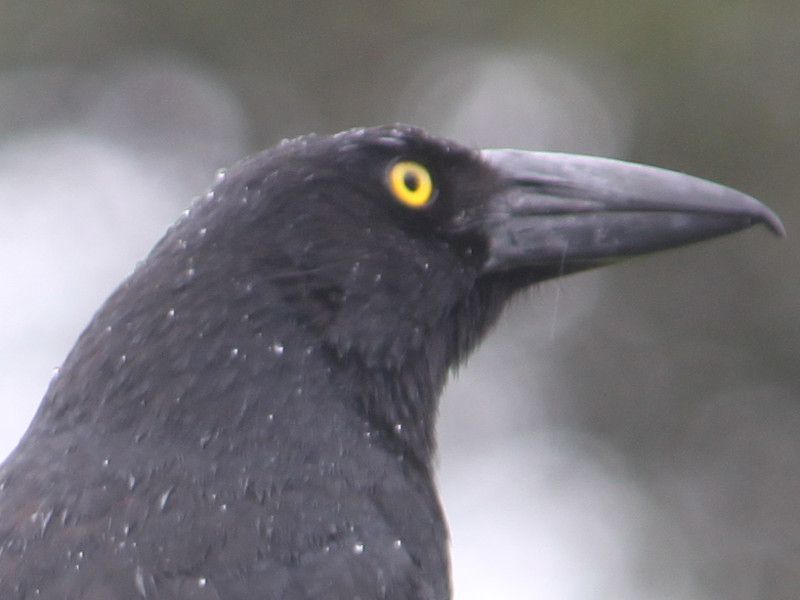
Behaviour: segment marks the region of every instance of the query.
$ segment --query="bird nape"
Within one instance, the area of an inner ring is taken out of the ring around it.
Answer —
[[[601,158],[510,150],[472,150],[406,126],[389,126],[294,139],[237,164],[170,229],[145,260],[97,312],[51,383],[29,430],[0,469],[0,596],[4,599],[414,599],[444,600],[450,597],[446,527],[431,474],[437,400],[449,369],[474,347],[514,292],[537,282],[636,255],[713,237],[763,223],[778,234],[784,231],[776,214],[745,194],[688,175]]]

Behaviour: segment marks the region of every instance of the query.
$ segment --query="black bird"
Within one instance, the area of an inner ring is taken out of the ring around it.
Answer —
[[[100,600],[137,599],[446,599],[450,596],[446,527],[431,474],[437,400],[448,371],[474,347],[514,292],[537,282],[639,254],[725,234],[761,222],[782,234],[777,216],[755,200],[737,191],[679,173],[599,158],[508,150],[475,151],[403,125],[292,139],[231,168],[202,200],[195,203],[99,310],[64,362],[23,439],[0,469],[0,597],[4,599]]]

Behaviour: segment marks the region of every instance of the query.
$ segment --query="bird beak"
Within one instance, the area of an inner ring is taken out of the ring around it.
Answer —
[[[481,156],[501,177],[501,189],[492,197],[484,225],[488,241],[488,256],[483,271],[494,272],[523,268],[538,270],[542,276],[552,276],[581,270],[627,257],[689,243],[729,233],[763,223],[777,235],[786,235],[783,226],[777,215],[754,198],[730,188],[691,176],[658,168],[588,156],[512,150],[483,150]]]

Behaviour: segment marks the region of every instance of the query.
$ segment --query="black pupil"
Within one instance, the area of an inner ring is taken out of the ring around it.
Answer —
[[[405,186],[409,191],[414,192],[419,188],[419,179],[417,175],[412,172],[406,172],[403,177],[403,182]]]

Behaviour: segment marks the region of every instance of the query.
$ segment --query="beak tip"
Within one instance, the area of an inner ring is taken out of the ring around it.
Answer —
[[[768,208],[765,207],[761,214],[757,216],[757,221],[761,222],[774,234],[778,237],[783,238],[787,237],[786,230],[780,218],[777,214]]]
[[[780,217],[770,210],[764,217],[764,224],[768,227],[770,231],[779,237],[784,238],[786,237],[786,229],[781,221]]]

